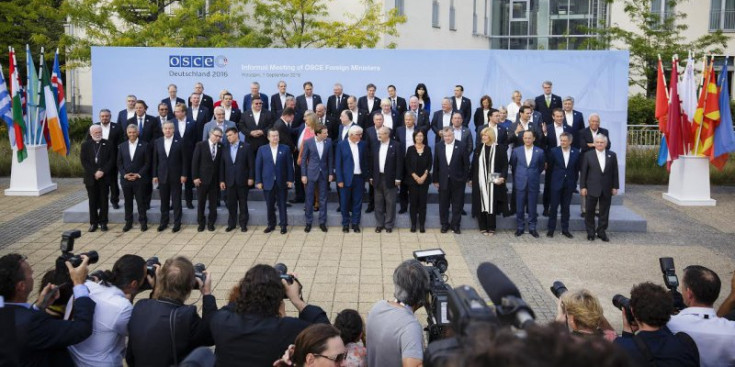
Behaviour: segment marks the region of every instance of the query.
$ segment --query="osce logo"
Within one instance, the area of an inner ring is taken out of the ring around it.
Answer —
[[[222,56],[190,55],[169,55],[169,67],[194,68],[214,68],[215,66],[222,67],[226,66],[228,62],[227,57]]]

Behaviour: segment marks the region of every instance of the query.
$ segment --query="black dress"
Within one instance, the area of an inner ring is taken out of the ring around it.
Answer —
[[[422,153],[419,154],[415,146],[409,147],[406,153],[404,164],[406,172],[406,181],[409,188],[409,210],[412,227],[418,224],[424,226],[426,217],[427,195],[429,186],[431,182],[431,173],[428,174],[426,179],[423,184],[419,184],[414,180],[413,175],[422,176],[426,171],[431,172],[433,161],[433,156],[430,147],[425,144]]]
[[[486,221],[490,219],[492,228],[483,228],[484,223],[480,223],[480,230],[495,230],[494,220],[496,215],[500,214],[507,215],[508,211],[508,203],[506,183],[500,184],[494,184],[493,206],[494,210],[494,214],[490,214],[491,218],[484,217],[483,214],[488,216],[488,213],[482,213],[481,195],[479,181],[479,157],[482,151],[482,144],[474,153],[472,164],[472,173],[471,177],[472,183],[472,215],[480,220]],[[500,144],[496,145],[495,152],[494,172],[507,180],[508,172],[507,146]],[[485,160],[487,164],[486,170],[490,171],[490,149],[485,149]]]

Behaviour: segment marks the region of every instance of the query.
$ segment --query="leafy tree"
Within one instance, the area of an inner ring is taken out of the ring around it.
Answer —
[[[270,47],[302,48],[311,47],[333,47],[337,48],[352,47],[359,48],[375,46],[382,36],[388,35],[393,36],[399,35],[395,26],[406,22],[406,17],[399,15],[397,9],[391,9],[388,13],[383,12],[383,4],[374,0],[363,0],[364,9],[357,17],[352,14],[346,14],[347,21],[340,21],[328,20],[328,4],[333,0],[254,0],[255,7],[254,18],[261,27],[262,34],[270,36]],[[396,44],[390,43],[387,48],[394,48]]]
[[[16,57],[20,73],[25,76],[25,66],[26,58],[25,45],[29,44],[34,57],[34,62],[38,67],[38,61],[37,57],[41,47],[45,48],[46,55],[49,60],[53,60],[53,55],[56,48],[64,46],[64,25],[65,17],[59,10],[62,0],[8,0],[0,2],[0,35],[0,63],[3,67],[6,78],[8,71],[8,45],[16,48]]]
[[[720,30],[706,34],[690,41],[686,40],[682,34],[688,27],[685,21],[687,14],[677,10],[676,5],[682,0],[666,0],[667,8],[664,16],[659,12],[652,11],[652,0],[624,0],[624,12],[637,29],[624,29],[615,24],[605,27],[594,29],[601,37],[591,40],[595,48],[621,48],[630,50],[630,63],[629,84],[638,86],[646,90],[646,97],[655,97],[657,64],[657,55],[661,56],[665,67],[669,68],[669,62],[674,54],[678,54],[684,60],[689,49],[697,55],[702,55],[706,53],[721,53],[726,46],[727,38]]]

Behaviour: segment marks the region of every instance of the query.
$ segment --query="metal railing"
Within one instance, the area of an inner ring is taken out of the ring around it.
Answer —
[[[659,146],[661,141],[661,133],[657,125],[628,125],[627,134],[627,146]]]
[[[711,9],[710,15],[709,30],[712,31],[720,30],[727,31],[735,31],[735,10],[729,10]]]

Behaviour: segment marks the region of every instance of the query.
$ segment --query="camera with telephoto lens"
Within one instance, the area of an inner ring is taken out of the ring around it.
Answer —
[[[154,256],[146,260],[146,279],[143,280],[143,282],[139,288],[139,291],[151,290],[152,288],[151,284],[147,281],[147,276],[151,276],[154,279],[156,279],[156,269],[154,265],[161,265],[158,257]]]
[[[682,294],[677,289],[679,285],[679,281],[675,269],[673,257],[661,257],[659,260],[660,267],[662,272],[665,285],[669,290],[673,300],[673,306],[676,311],[679,311],[687,307],[684,303]]]
[[[557,280],[553,282],[552,287],[551,285],[550,290],[554,296],[558,299],[565,293],[569,290],[566,287],[563,282]]]
[[[620,294],[613,295],[612,301],[613,305],[621,311],[625,308],[625,313],[629,325],[635,321],[630,306],[630,299]]]
[[[445,256],[445,252],[441,249],[436,249],[418,250],[413,252],[413,256],[418,261],[430,264],[424,266],[429,275],[429,291],[426,296],[425,306],[427,314],[427,338],[429,342],[443,338],[450,323],[449,313],[447,312],[449,305],[449,293],[453,290],[447,282],[447,277],[445,273],[448,268],[448,263]]]
[[[301,292],[303,287],[298,279],[292,275],[288,273],[288,267],[282,263],[278,263],[273,266],[279,274],[281,279],[286,281],[290,285],[294,283],[294,280],[299,286],[299,297],[303,300]],[[288,295],[284,293],[284,299],[288,299]]]
[[[56,265],[58,271],[62,266],[65,271],[68,271],[64,262],[69,261],[74,268],[80,266],[83,260],[82,255],[88,256],[89,260],[88,264],[94,264],[98,262],[99,256],[96,251],[92,251],[81,253],[76,255],[72,252],[74,248],[75,239],[81,237],[81,230],[70,230],[62,233],[62,238],[60,244],[61,255],[57,258]]]

